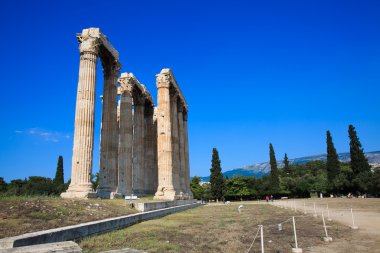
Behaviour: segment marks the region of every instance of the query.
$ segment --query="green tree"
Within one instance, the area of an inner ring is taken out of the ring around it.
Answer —
[[[291,173],[289,165],[289,161],[286,152],[284,158],[283,164],[284,162],[284,168],[283,166],[284,173],[289,175]]]
[[[59,185],[63,185],[64,183],[64,179],[63,162],[63,157],[60,155],[58,159],[57,167],[55,176],[54,180],[54,184]]]
[[[1,178],[0,176],[0,192],[5,192],[7,189],[7,184],[2,176]]]
[[[335,178],[339,173],[339,168],[340,164],[338,159],[338,155],[334,146],[330,132],[331,131],[327,131],[326,133],[327,153],[327,157],[326,166],[328,182],[331,186],[332,185]]]
[[[371,171],[370,166],[366,157],[365,157],[363,149],[353,125],[349,125],[350,149],[351,162],[350,162],[353,174],[353,190],[358,191],[363,193],[368,191],[370,187],[371,181]]]
[[[363,149],[353,125],[349,125],[350,150],[351,163],[351,167],[353,172],[355,176],[360,173],[370,171],[370,166],[366,157],[365,157]]]
[[[92,186],[94,191],[96,191],[97,188],[99,184],[99,172],[98,172],[94,175],[93,173],[91,176],[91,180]]]
[[[279,176],[275,154],[272,144],[270,143],[269,147],[270,149],[270,162],[271,170],[270,174],[271,182],[271,194],[277,194],[279,191]]]
[[[194,177],[193,177],[190,183],[190,187],[193,194],[193,197],[196,199],[202,199],[204,194],[204,190],[202,186],[200,185],[201,179],[201,178],[196,176]]]
[[[213,148],[212,161],[212,165],[210,171],[211,172],[210,177],[211,193],[211,197],[216,200],[221,200],[223,197],[225,184],[221,170],[221,162],[219,158],[218,152],[216,148]]]

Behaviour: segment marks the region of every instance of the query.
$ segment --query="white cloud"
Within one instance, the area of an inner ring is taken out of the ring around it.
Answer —
[[[24,134],[32,136],[36,136],[41,138],[45,141],[52,142],[58,142],[62,139],[68,139],[70,138],[70,134],[54,131],[44,129],[40,128],[31,128],[23,131],[21,130],[15,130],[14,132],[17,134]]]

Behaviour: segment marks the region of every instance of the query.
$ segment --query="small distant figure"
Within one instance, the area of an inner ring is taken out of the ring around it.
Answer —
[[[265,200],[266,198],[266,202],[269,202],[269,196],[266,196]]]
[[[270,196],[270,201],[273,202],[273,195]]]
[[[226,201],[225,203],[226,205],[230,205],[230,201]]]
[[[239,213],[241,213],[241,209],[245,206],[242,205],[239,205],[238,210]]]

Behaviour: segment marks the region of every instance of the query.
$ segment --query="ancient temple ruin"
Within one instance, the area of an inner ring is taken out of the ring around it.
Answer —
[[[80,63],[76,105],[71,184],[66,192],[62,193],[63,198],[90,198],[94,197],[109,198],[137,195],[155,194],[155,198],[171,200],[192,198],[189,182],[189,157],[187,123],[188,105],[170,69],[164,69],[155,77],[158,91],[158,101],[157,108],[154,107],[154,101],[151,95],[144,85],[140,83],[132,73],[123,73],[118,77],[122,66],[119,60],[119,54],[113,47],[106,36],[97,28],[89,28],[83,30],[81,34],[77,34],[80,54]],[[103,68],[104,84],[102,102],[101,132],[99,174],[99,186],[94,193],[91,181],[93,158],[95,115],[95,91],[96,69],[98,59],[100,59]]]

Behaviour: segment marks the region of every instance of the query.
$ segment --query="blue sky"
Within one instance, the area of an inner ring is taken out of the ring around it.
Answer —
[[[75,34],[88,27],[100,27],[120,54],[123,72],[132,72],[150,91],[156,101],[155,75],[168,66],[172,69],[189,104],[189,132],[191,175],[208,176],[211,162],[211,153],[213,146],[219,150],[223,171],[251,163],[267,161],[269,156],[269,142],[273,143],[277,157],[281,159],[286,151],[290,158],[325,153],[325,131],[330,130],[338,152],[348,152],[348,123],[355,126],[365,151],[380,150],[380,28],[380,1],[161,1],[0,1],[1,48],[0,81],[2,96],[0,100],[0,175],[8,180],[36,175],[54,177],[58,155],[63,155],[66,180],[70,177],[76,91],[78,78],[79,56]],[[99,157],[100,98],[96,104],[96,124],[93,172],[98,171]],[[102,94],[102,73],[99,65],[97,80],[97,98]]]

